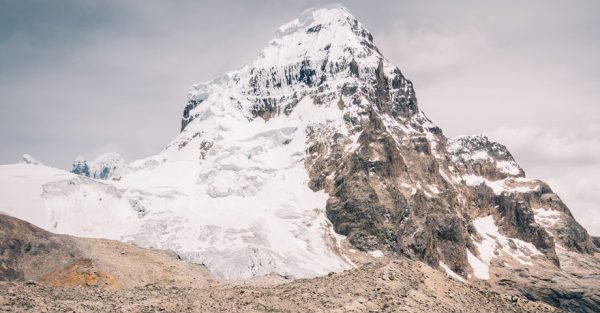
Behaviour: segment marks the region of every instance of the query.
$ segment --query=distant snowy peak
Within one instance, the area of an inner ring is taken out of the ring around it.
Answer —
[[[75,174],[83,176],[90,177],[89,165],[88,165],[87,161],[84,157],[80,156],[79,156],[74,159],[72,167],[71,172]]]
[[[116,153],[107,153],[99,156],[93,161],[89,162],[84,158],[80,156],[75,159],[71,172],[75,174],[92,178],[104,180],[111,179],[118,179],[123,175],[131,171],[130,167],[120,155]]]
[[[32,156],[28,154],[23,154],[21,161],[18,163],[25,164],[42,165],[43,165],[42,163],[38,161]]]

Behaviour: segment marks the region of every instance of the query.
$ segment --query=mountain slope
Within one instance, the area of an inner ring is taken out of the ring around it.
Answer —
[[[412,83],[379,52],[369,31],[342,6],[306,11],[299,18],[279,28],[275,37],[252,63],[213,80],[192,87],[181,119],[181,133],[159,154],[130,164],[131,171],[121,175],[119,180],[103,181],[59,173],[38,177],[44,167],[28,165],[0,166],[0,184],[17,186],[23,180],[34,184],[27,188],[42,190],[41,196],[31,195],[36,204],[22,203],[16,186],[3,197],[4,210],[56,232],[131,241],[143,246],[174,250],[185,260],[205,264],[212,273],[225,278],[248,278],[273,273],[292,278],[319,276],[353,267],[340,245],[345,238],[358,250],[420,260],[459,279],[479,279],[500,283],[507,267],[516,270],[544,268],[549,273],[565,273],[563,264],[582,259],[592,273],[597,272],[597,246],[550,187],[541,181],[529,179],[505,147],[482,136],[449,138],[420,110]],[[591,309],[600,308],[594,284],[583,284]],[[567,266],[570,281],[577,282],[577,269]],[[546,295],[529,291],[529,296],[554,301]]]

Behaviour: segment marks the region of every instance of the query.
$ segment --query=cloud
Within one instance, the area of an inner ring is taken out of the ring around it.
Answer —
[[[600,124],[588,124],[574,127],[552,128],[544,129],[532,126],[521,128],[517,128],[501,127],[486,133],[486,134],[510,147],[518,155],[522,156],[525,162],[536,162],[558,164],[567,164],[575,166],[582,166],[595,165],[600,166]]]
[[[379,34],[376,39],[383,54],[392,58],[406,69],[407,66],[412,74],[418,74],[419,80],[429,84],[451,78],[457,72],[469,67],[478,56],[487,54],[490,48],[488,40],[481,32],[475,29],[469,29],[451,32],[446,30],[438,31],[427,29],[410,30],[405,24],[397,24],[391,32]]]
[[[567,204],[578,221],[593,235],[600,235],[600,212],[599,208],[600,198],[600,125],[596,124],[590,124],[577,127],[544,129],[535,127],[517,128],[502,127],[485,133],[492,139],[506,145],[517,160],[525,169],[528,177],[545,180],[551,187],[563,200]]]

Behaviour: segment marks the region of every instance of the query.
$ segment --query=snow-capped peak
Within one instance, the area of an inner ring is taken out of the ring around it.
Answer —
[[[283,66],[297,63],[307,60],[315,62],[327,59],[332,62],[342,59],[351,59],[356,58],[363,59],[371,56],[375,57],[370,61],[376,61],[382,57],[373,44],[373,37],[347,9],[339,5],[331,7],[307,10],[298,18],[293,21],[283,25],[277,30],[275,37],[261,52],[257,59],[250,66],[258,68],[266,68]]]
[[[374,44],[373,37],[366,28],[343,7],[338,5],[319,9],[312,9],[305,12],[298,18],[280,27],[277,31],[274,39],[261,51],[256,59],[240,69],[228,73],[211,81],[192,86],[184,112],[181,127],[182,132],[195,119],[203,120],[215,114],[221,115],[226,114],[250,120],[260,117],[266,120],[281,115],[289,115],[302,98],[308,96],[326,104],[337,103],[343,97],[342,102],[347,104],[346,108],[351,111],[357,111],[351,107],[358,106],[361,111],[367,109],[360,103],[374,102],[362,100],[384,95],[389,99],[400,100],[385,111],[395,117],[400,116],[409,117],[415,115],[418,111],[412,83],[405,78],[399,69],[384,58]],[[199,130],[193,129],[186,136],[194,135]]]
[[[119,179],[122,175],[131,171],[131,169],[122,157],[118,153],[110,152],[101,155],[89,163],[83,156],[79,156],[74,160],[71,172],[79,175],[103,180],[110,179]]]
[[[32,156],[28,154],[23,154],[21,161],[18,163],[25,164],[42,165],[43,165],[42,163],[38,161]]]

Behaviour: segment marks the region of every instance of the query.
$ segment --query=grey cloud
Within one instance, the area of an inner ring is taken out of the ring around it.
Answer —
[[[600,124],[589,124],[580,126],[545,128],[528,127],[520,128],[511,128],[503,127],[484,133],[492,139],[501,142],[509,147],[512,154],[525,169],[528,177],[541,179],[549,183],[553,190],[565,201],[581,224],[593,234],[600,235],[600,221],[598,207],[600,200]]]
[[[496,139],[511,147],[514,152],[523,157],[522,161],[533,164],[538,162],[585,166],[591,165],[600,166],[600,128],[600,124],[589,124],[567,128],[537,128],[533,127],[515,128],[502,127],[486,133],[491,137]]]

